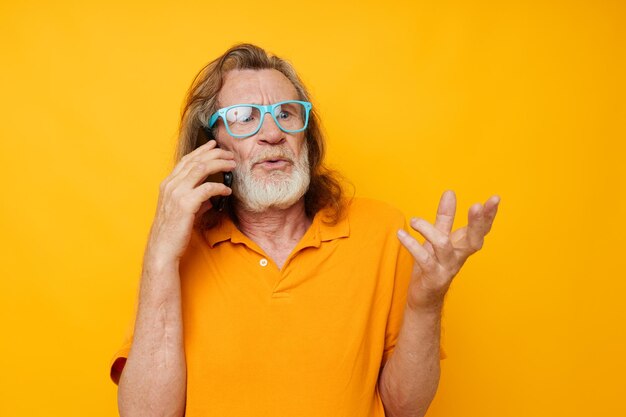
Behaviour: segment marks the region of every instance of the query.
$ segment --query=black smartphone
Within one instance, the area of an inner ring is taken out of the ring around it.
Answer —
[[[204,182],[211,182],[222,183],[228,187],[232,187],[233,177],[233,172],[217,172],[217,173],[209,175]],[[210,199],[212,204],[213,208],[218,211],[223,211],[224,207],[225,207],[228,196],[215,196]],[[214,140],[211,130],[207,126],[202,126],[202,130],[199,136],[200,141],[199,146],[201,146],[206,143],[210,140]],[[216,147],[218,147],[216,140]]]

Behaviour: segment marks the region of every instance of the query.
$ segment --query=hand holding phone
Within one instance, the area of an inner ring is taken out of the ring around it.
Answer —
[[[212,141],[196,148],[178,162],[172,171],[161,183],[159,187],[159,195],[155,217],[151,229],[147,249],[149,258],[162,260],[166,262],[177,262],[183,255],[189,243],[194,226],[204,221],[206,211],[213,208],[212,197],[217,196],[229,196],[233,191],[221,182],[205,182],[209,173],[234,170],[236,164],[233,153],[222,149],[215,149],[216,142]]]
[[[222,183],[228,187],[231,188],[233,181],[233,172],[218,172],[208,176],[204,182],[209,182]],[[215,196],[210,199],[212,205],[217,211],[221,212],[224,208],[228,197],[226,196]],[[202,128],[202,132],[204,135],[199,135],[201,139],[201,145],[211,140],[215,140],[217,149],[219,146],[212,133],[208,127],[203,125]]]
[[[231,189],[231,187],[233,180],[233,172],[219,172],[208,176],[204,182],[209,182],[222,183]],[[224,209],[228,196],[215,196],[210,199],[213,207],[218,211],[222,211]]]

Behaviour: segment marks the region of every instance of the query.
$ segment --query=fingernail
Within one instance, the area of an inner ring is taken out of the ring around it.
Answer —
[[[496,195],[495,198],[495,205],[498,205],[500,202],[500,196]]]
[[[408,236],[408,234],[405,230],[401,229],[399,229],[397,233],[399,237],[404,237]]]

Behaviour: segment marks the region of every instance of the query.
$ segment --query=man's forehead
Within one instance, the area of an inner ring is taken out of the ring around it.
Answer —
[[[220,106],[227,106],[240,103],[263,104],[269,104],[277,101],[299,99],[297,91],[294,86],[285,75],[278,71],[273,69],[254,70],[248,69],[243,70],[232,70],[227,73],[224,78],[224,84],[219,94],[218,99]]]

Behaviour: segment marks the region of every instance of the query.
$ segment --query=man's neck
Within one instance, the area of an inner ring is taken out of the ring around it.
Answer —
[[[306,215],[303,197],[297,203],[286,209],[271,208],[261,213],[253,213],[235,206],[235,211],[238,221],[239,229],[247,236],[261,247],[276,264],[281,269],[290,254],[306,232],[311,224],[311,220]]]

